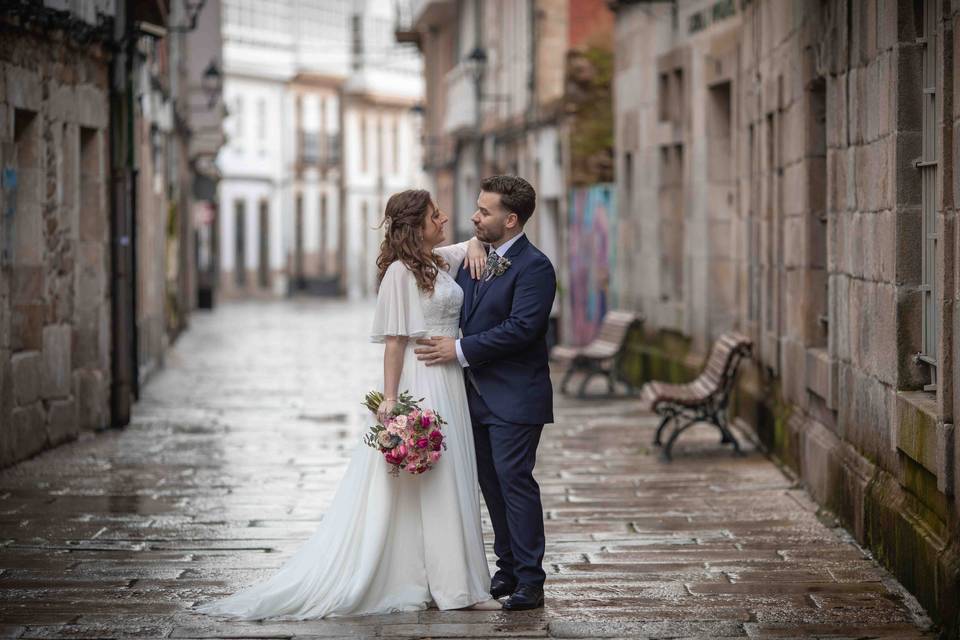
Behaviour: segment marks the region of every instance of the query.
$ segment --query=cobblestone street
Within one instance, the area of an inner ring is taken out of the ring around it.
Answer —
[[[634,398],[581,402],[558,399],[557,424],[545,429],[537,468],[547,514],[546,609],[523,613],[432,610],[378,617],[302,622],[226,622],[189,613],[191,605],[231,592],[271,572],[313,531],[332,496],[359,431],[362,393],[380,385],[382,347],[365,341],[372,305],[298,299],[286,302],[222,304],[213,314],[195,314],[191,328],[170,351],[165,367],[146,385],[130,428],[82,438],[0,473],[0,637],[23,638],[582,637],[705,638],[932,638],[924,615],[889,575],[818,514],[808,495],[759,452],[735,459],[707,428],[684,434],[672,464],[663,464],[649,446],[656,421]]]

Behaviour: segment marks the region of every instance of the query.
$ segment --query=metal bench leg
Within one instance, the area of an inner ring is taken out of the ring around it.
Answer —
[[[596,375],[605,373],[596,365],[591,362],[588,366],[588,370],[583,379],[580,385],[578,393],[578,398],[586,398],[586,389],[590,380]]]
[[[570,381],[577,369],[572,360],[568,366],[567,370],[562,381],[560,390],[563,395],[568,395],[568,386]]]
[[[716,416],[717,420],[716,423],[723,435],[721,442],[723,444],[733,444],[734,454],[738,455],[742,453],[739,443],[728,425],[725,413],[721,411]]]
[[[665,461],[672,461],[672,448],[676,440],[681,433],[695,424],[699,421],[696,417],[688,421],[681,426],[675,426],[666,444],[661,453],[661,458]]]
[[[577,394],[579,398],[586,398],[586,389],[589,382],[596,374],[596,370],[592,369],[585,374],[583,379],[579,387],[578,394]]]
[[[615,393],[615,373],[612,368],[607,374],[608,382],[608,391],[611,395]]]
[[[664,415],[656,431],[653,446],[661,446],[662,442],[662,435],[670,421],[674,419],[677,415],[669,412]]]
[[[720,431],[721,435],[720,444],[726,444],[730,443],[732,438],[730,433],[727,429],[723,422],[722,411],[714,411],[708,415],[708,417],[706,421],[714,426]]]

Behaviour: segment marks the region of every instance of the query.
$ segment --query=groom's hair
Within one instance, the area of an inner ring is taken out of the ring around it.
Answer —
[[[506,175],[495,175],[484,179],[481,183],[481,190],[501,194],[501,203],[507,210],[517,214],[521,227],[525,225],[534,212],[536,204],[536,192],[529,182],[518,176]]]

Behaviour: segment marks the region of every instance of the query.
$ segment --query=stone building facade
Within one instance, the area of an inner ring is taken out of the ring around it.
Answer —
[[[859,542],[871,549],[951,634],[959,633],[960,506],[954,410],[960,402],[957,363],[958,236],[955,209],[960,190],[953,168],[958,151],[954,140],[958,116],[955,34],[960,8],[932,0],[879,0],[868,2],[737,2],[721,0],[658,5],[616,1],[616,155],[622,250],[614,278],[619,280],[619,305],[642,310],[647,320],[626,367],[635,381],[687,376],[698,368],[713,338],[735,327],[754,339],[753,366],[741,377],[735,408],[739,420],[800,476],[816,499],[840,517]]]
[[[399,38],[417,43],[423,58],[425,86],[424,119],[424,167],[440,206],[451,215],[458,240],[473,234],[471,221],[481,178],[499,172],[526,176],[539,192],[538,211],[527,231],[552,260],[559,261],[562,241],[560,235],[565,193],[561,115],[564,92],[565,54],[569,45],[571,3],[566,0],[538,0],[526,3],[502,0],[410,1],[408,22],[398,33]],[[606,11],[601,2],[593,2],[601,11]]]
[[[162,364],[166,348],[186,326],[196,302],[196,269],[192,204],[198,152],[191,144],[198,109],[206,111],[220,108],[216,86],[196,109],[189,97],[201,80],[201,72],[187,64],[187,34],[196,29],[199,9],[218,5],[217,0],[196,4],[99,0],[45,0],[41,2],[5,2],[0,17],[0,468],[74,437],[81,431],[123,426],[129,422],[131,408],[150,372]],[[207,129],[203,153],[216,155],[217,135]],[[205,125],[219,127],[216,116]]]
[[[580,159],[589,164],[573,138],[578,129],[590,138],[590,125],[601,124],[592,133],[609,126],[610,112],[608,96],[604,123],[586,123],[579,106],[571,97],[575,67],[583,71],[589,86],[594,72],[584,52],[599,43],[609,59],[613,17],[603,0],[410,0],[405,22],[398,31],[398,39],[417,43],[422,55],[425,85],[424,118],[424,166],[431,189],[441,207],[450,214],[457,241],[473,235],[472,218],[481,179],[494,174],[517,174],[529,180],[538,193],[537,211],[524,230],[534,243],[549,257],[558,271],[559,291],[553,312],[550,341],[562,332],[562,319],[569,316],[571,281],[568,259],[571,246],[565,233],[568,226],[571,179]],[[606,142],[605,156],[608,169],[612,139]]]
[[[419,119],[410,109],[421,100],[420,60],[413,48],[393,41],[394,3],[389,0],[330,0],[320,3],[309,0],[223,0],[225,94],[230,113],[226,123],[229,142],[218,159],[224,174],[219,186],[220,290],[229,296],[277,296],[306,291],[362,297],[374,292],[375,270],[373,265],[382,235],[378,226],[387,199],[393,192],[421,185]]]
[[[65,37],[56,47],[41,32],[16,31],[6,24],[0,36],[0,162],[2,177],[0,224],[0,467],[76,436],[79,430],[107,426],[110,416],[111,357],[111,304],[108,274],[110,261],[108,189],[109,167],[108,129],[110,56],[97,41],[81,46]],[[80,13],[74,16],[80,26],[95,23]],[[88,3],[91,16],[96,8]]]

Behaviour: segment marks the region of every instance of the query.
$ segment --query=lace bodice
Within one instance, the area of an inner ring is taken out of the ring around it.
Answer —
[[[440,335],[456,337],[459,331],[460,312],[463,303],[464,295],[461,288],[447,271],[441,270],[438,274],[432,295],[420,292],[420,296],[427,330],[429,335]]]

